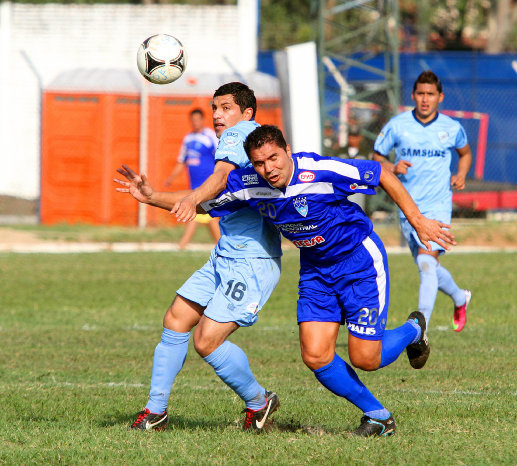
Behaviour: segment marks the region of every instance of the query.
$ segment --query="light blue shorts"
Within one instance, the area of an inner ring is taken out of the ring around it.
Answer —
[[[412,256],[416,259],[418,255],[418,248],[427,249],[426,246],[421,242],[416,232],[409,222],[406,218],[400,218],[400,222],[401,230],[408,243]],[[427,218],[440,221],[449,225],[451,221],[451,212],[438,212],[436,213],[423,213]],[[437,243],[429,241],[433,251],[439,251],[439,255],[445,254],[445,249]]]
[[[203,314],[211,319],[221,323],[234,322],[241,326],[251,326],[257,321],[259,312],[270,296],[279,281],[281,269],[281,258],[239,258],[235,259],[219,256],[213,250],[207,263],[187,280],[177,292],[181,296],[206,308]]]

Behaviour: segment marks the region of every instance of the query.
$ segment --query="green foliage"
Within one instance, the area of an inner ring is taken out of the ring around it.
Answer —
[[[282,402],[267,433],[260,436],[241,432],[243,403],[215,375],[191,347],[184,368],[175,382],[170,403],[171,425],[167,431],[148,433],[126,431],[126,427],[146,402],[154,348],[161,335],[161,319],[176,290],[191,273],[205,262],[208,253],[158,253],[38,255],[0,254],[0,340],[0,397],[3,407],[0,417],[0,464],[135,464],[144,462],[182,464],[409,464],[514,464],[515,428],[511,414],[516,408],[516,307],[514,289],[516,254],[448,254],[442,261],[462,284],[470,286],[474,294],[465,331],[457,335],[450,327],[452,304],[440,294],[430,329],[431,355],[426,367],[418,372],[410,368],[404,353],[392,366],[373,373],[358,372],[370,389],[396,415],[398,434],[389,439],[357,439],[348,435],[359,423],[360,411],[323,389],[300,360],[296,320],[298,252],[289,250],[284,257],[282,279],[255,326],[239,330],[229,338],[245,350],[259,382],[278,393]],[[401,324],[417,303],[418,273],[408,254],[390,256],[391,292],[390,328]],[[337,351],[346,358],[346,329],[342,328]]]

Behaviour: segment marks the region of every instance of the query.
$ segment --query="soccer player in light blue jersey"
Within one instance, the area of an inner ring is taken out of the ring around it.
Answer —
[[[357,406],[364,414],[355,434],[361,436],[387,436],[395,433],[395,422],[391,413],[377,400],[360,380],[352,367],[336,354],[336,343],[340,326],[346,323],[348,330],[348,353],[353,366],[370,371],[389,365],[406,349],[412,367],[419,369],[426,363],[429,353],[424,315],[417,311],[410,314],[406,323],[392,330],[386,330],[389,299],[389,276],[386,252],[369,219],[358,205],[347,199],[353,193],[375,194],[375,187],[380,184],[403,211],[425,246],[432,240],[447,248],[447,243],[454,244],[453,236],[443,228],[444,223],[424,217],[398,179],[378,162],[366,160],[345,160],[320,156],[314,153],[292,153],[280,130],[267,124],[249,134],[244,146],[253,166],[233,171],[228,177],[227,188],[217,198],[200,204],[204,210],[214,216],[232,215],[241,208],[252,208],[277,227],[282,234],[300,249],[300,273],[297,312],[302,359],[323,386]]]
[[[203,110],[199,108],[195,108],[189,113],[189,118],[192,130],[187,134],[183,138],[177,162],[173,170],[164,183],[164,187],[169,188],[181,173],[187,168],[189,177],[190,189],[196,189],[213,173],[215,162],[214,155],[218,144],[218,140],[213,129],[205,127],[205,116]],[[207,226],[216,244],[219,239],[220,234],[218,223],[218,219],[208,217],[208,215],[198,214],[193,222],[189,222],[186,226],[183,234],[178,244],[178,248],[181,250],[185,249],[195,233],[198,224],[203,224]]]
[[[166,428],[168,420],[167,405],[173,383],[184,363],[188,348],[191,330],[195,327],[193,338],[196,351],[214,370],[217,375],[245,402],[246,412],[243,429],[261,431],[269,417],[279,406],[278,395],[266,390],[258,383],[250,369],[247,357],[243,350],[226,339],[238,328],[249,326],[256,322],[259,312],[271,294],[279,280],[281,250],[279,234],[263,217],[250,209],[244,209],[220,220],[221,237],[207,263],[183,284],[164,317],[162,339],[155,349],[149,400],[130,428],[146,430]],[[260,125],[254,121],[257,106],[254,92],[242,83],[228,83],[216,90],[212,105],[214,129],[220,140],[215,156],[216,162],[214,171],[201,186],[191,192],[155,192],[144,174],[138,175],[126,165],[117,171],[129,181],[114,180],[125,187],[116,190],[132,194],[138,201],[169,210],[174,208],[181,220],[194,220],[196,203],[213,198],[225,187],[228,174],[233,170],[250,164],[243,147],[246,136]]]
[[[441,81],[432,71],[423,71],[414,83],[412,98],[415,102],[415,108],[394,117],[385,125],[374,144],[374,160],[381,162],[397,175],[421,211],[426,217],[439,220],[447,224],[451,223],[452,207],[452,189],[462,190],[465,186],[465,179],[472,162],[472,156],[465,131],[459,122],[438,112],[438,107],[444,97]],[[466,311],[472,295],[469,290],[459,288],[449,271],[439,263],[438,257],[446,251],[440,244],[431,243],[432,251],[428,250],[422,243],[404,214],[400,210],[400,220],[401,228],[419,270],[420,281],[418,309],[423,313],[428,324],[432,314],[438,289],[450,296],[454,303],[453,328],[458,333],[464,328],[466,321]],[[459,158],[457,174],[451,176],[451,161],[453,152],[457,152]],[[396,156],[394,164],[388,161],[388,155],[394,147]]]

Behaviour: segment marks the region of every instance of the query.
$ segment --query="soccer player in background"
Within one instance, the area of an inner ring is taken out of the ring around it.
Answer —
[[[459,122],[438,112],[438,107],[444,97],[441,81],[432,71],[423,71],[413,85],[412,98],[415,102],[415,108],[394,117],[385,125],[375,142],[373,159],[380,162],[391,170],[400,180],[425,216],[449,224],[452,216],[452,189],[464,190],[465,180],[472,162],[472,156],[465,131]],[[466,312],[472,295],[470,290],[459,288],[449,271],[439,263],[439,256],[446,251],[440,244],[431,242],[432,250],[428,250],[421,241],[403,212],[399,210],[401,228],[419,270],[420,282],[418,308],[424,315],[428,325],[432,314],[438,289],[453,299],[454,304],[453,329],[458,333],[464,328],[466,321]],[[451,176],[451,161],[453,149],[457,152],[459,158],[457,174]],[[396,156],[394,164],[388,161],[388,154],[394,147]]]
[[[196,351],[214,370],[217,375],[245,402],[246,412],[243,429],[260,431],[268,418],[279,406],[278,395],[266,390],[258,383],[250,369],[247,357],[243,350],[226,339],[239,328],[252,325],[258,318],[258,314],[278,282],[280,275],[281,244],[278,232],[262,217],[250,209],[244,209],[220,221],[221,236],[207,263],[183,284],[164,316],[162,338],[155,350],[148,403],[131,425],[131,429],[160,430],[166,427],[168,422],[167,404],[174,380],[183,366],[187,353],[191,330],[195,327],[193,338]],[[114,180],[125,187],[116,190],[132,194],[138,201],[169,210],[174,207],[188,213],[190,206],[215,197],[225,187],[228,174],[236,168],[250,165],[243,146],[246,136],[260,125],[254,121],[257,106],[254,92],[242,83],[235,82],[222,85],[215,91],[212,106],[214,130],[220,141],[215,154],[215,170],[200,187],[190,192],[153,192],[145,174],[139,176],[127,166],[117,171],[129,181]]]
[[[337,395],[345,398],[364,412],[355,434],[361,436],[387,436],[395,433],[396,427],[393,416],[373,395],[361,381],[353,369],[336,352],[336,343],[340,326],[346,323],[348,330],[348,353],[353,366],[370,372],[391,364],[406,349],[411,366],[418,370],[425,365],[430,350],[426,335],[425,317],[418,311],[412,312],[404,324],[392,330],[386,330],[389,300],[389,276],[386,252],[369,219],[358,205],[348,200],[348,196],[355,193],[375,194],[374,188],[380,184],[403,211],[425,246],[432,240],[447,248],[447,243],[454,244],[453,236],[443,228],[449,225],[424,217],[400,182],[391,171],[378,162],[366,160],[346,160],[322,157],[314,153],[292,153],[278,127],[265,125],[249,133],[244,146],[253,166],[234,171],[229,175],[226,189],[215,199],[202,203],[201,207],[210,214],[224,216],[248,206],[275,224],[281,233],[300,249],[299,297],[297,311],[302,359],[323,386]]]
[[[189,177],[190,189],[196,189],[213,173],[215,163],[214,154],[218,144],[218,140],[215,133],[211,128],[205,127],[205,116],[203,110],[197,108],[190,111],[189,118],[192,129],[183,139],[179,155],[175,167],[164,183],[164,187],[168,188],[172,185],[175,179],[187,168]],[[198,224],[203,224],[207,226],[216,244],[219,239],[220,235],[218,224],[218,219],[212,218],[205,214],[198,214],[193,222],[189,222],[186,226],[183,235],[178,244],[179,249],[183,250],[192,238],[196,230]]]

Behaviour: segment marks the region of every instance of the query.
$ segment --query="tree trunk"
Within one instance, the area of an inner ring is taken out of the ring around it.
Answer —
[[[512,20],[513,18],[512,11],[515,7],[512,0],[499,0],[491,3],[490,11],[488,21],[488,38],[485,52],[493,54],[503,52],[507,44],[512,25]]]

